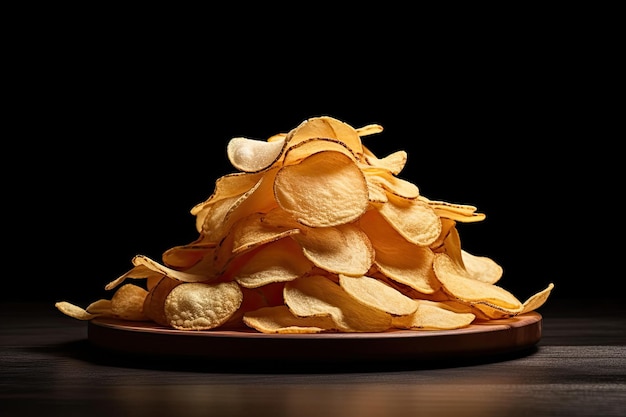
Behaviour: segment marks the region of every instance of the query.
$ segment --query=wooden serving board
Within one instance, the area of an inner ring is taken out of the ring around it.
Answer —
[[[353,361],[366,360],[370,361],[451,359],[486,356],[518,351],[530,348],[540,340],[542,331],[542,316],[535,311],[507,319],[490,321],[455,330],[397,330],[379,333],[267,334],[245,329],[238,330],[182,331],[160,326],[150,322],[133,322],[102,318],[92,319],[88,325],[88,341],[96,347],[118,353],[161,358],[200,358],[218,361],[225,360],[246,360]]]

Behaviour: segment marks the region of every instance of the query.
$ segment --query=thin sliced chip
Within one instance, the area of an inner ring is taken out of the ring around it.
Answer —
[[[406,180],[393,176],[389,171],[378,168],[365,168],[363,171],[369,184],[375,185],[390,193],[394,194],[398,197],[411,200],[417,198],[419,195],[419,188],[414,184]]]
[[[196,216],[207,207],[216,203],[221,200],[242,195],[255,186],[261,178],[264,173],[257,173],[237,172],[220,177],[216,180],[213,194],[205,201],[194,206],[190,212],[192,215]],[[200,225],[203,221],[199,221]]]
[[[408,200],[400,198],[392,194],[388,194],[389,199],[387,203],[380,205],[375,205],[381,214],[397,232],[410,242],[422,246],[428,246],[434,242],[440,235],[442,227],[439,217],[429,205],[419,200]]]
[[[356,157],[350,148],[347,147],[344,143],[337,139],[329,138],[309,138],[289,147],[285,154],[283,161],[282,160],[283,165],[289,165],[296,164],[310,155],[324,151],[334,151],[345,154],[348,157],[356,162]]]
[[[361,137],[370,135],[380,133],[383,131],[383,127],[381,125],[377,124],[369,124],[356,129],[357,134]]]
[[[337,327],[333,320],[327,316],[298,317],[293,315],[286,305],[280,305],[279,306],[265,307],[245,313],[243,321],[246,325],[262,333],[281,334],[304,334],[319,333],[325,331],[335,330]]]
[[[368,306],[389,314],[393,316],[399,316],[412,314],[417,309],[417,305],[414,300],[406,296],[397,290],[374,278],[366,276],[356,277],[350,277],[343,275],[339,275],[339,282],[341,287],[350,295],[358,301]]]
[[[292,147],[303,141],[312,138],[322,138],[337,139],[346,145],[359,160],[363,152],[363,147],[357,130],[351,126],[335,118],[326,116],[321,116],[307,119],[289,132],[286,139],[288,147]],[[362,130],[363,133],[375,130],[375,127]]]
[[[271,283],[291,281],[301,276],[310,271],[313,266],[312,262],[304,256],[302,249],[298,243],[289,238],[284,238],[265,245],[255,252],[239,270],[234,279],[243,287],[250,288],[257,288]]]
[[[363,214],[369,205],[369,195],[366,181],[364,175],[354,162],[344,154],[334,151],[323,151],[309,156],[296,165],[285,166],[278,171],[274,184],[274,192],[276,200],[280,207],[292,215],[298,222],[311,227],[329,227],[347,223],[355,220]]]
[[[150,319],[143,313],[143,307],[148,291],[134,284],[125,284],[116,290],[111,299],[111,311],[113,315],[126,320],[137,321],[146,321]]]
[[[166,298],[164,306],[165,315],[170,326],[182,330],[207,330],[216,328],[225,323],[239,308],[243,300],[243,294],[238,284],[233,281],[213,284],[195,283],[184,283],[175,287]]]
[[[477,207],[470,205],[456,204],[443,201],[430,200],[425,197],[421,196],[419,198],[434,209],[438,216],[466,223],[483,221],[486,217],[485,213],[476,213]]]
[[[294,315],[302,317],[331,317],[340,331],[349,332],[377,332],[389,329],[391,325],[391,315],[365,305],[357,301],[337,284],[322,275],[313,275],[298,278],[285,284],[284,296],[286,304]]]
[[[169,326],[169,322],[165,314],[164,306],[165,304],[165,300],[174,287],[182,284],[182,282],[165,276],[162,276],[161,280],[150,290],[144,301],[143,310],[144,314],[156,323],[165,326]]]
[[[408,241],[395,230],[377,210],[369,210],[360,218],[359,225],[368,237],[374,249],[375,256],[374,263],[380,272],[389,278],[408,286],[424,294],[432,294],[440,288],[440,284],[435,275],[432,266],[434,255],[430,248],[417,245]]]
[[[480,256],[474,255],[464,250],[461,250],[462,259],[466,270],[471,278],[487,283],[494,284],[499,281],[503,274],[503,267],[490,258],[485,256]]]
[[[554,283],[550,283],[545,289],[535,294],[527,299],[523,304],[523,309],[521,313],[525,313],[533,311],[540,307],[546,302],[554,287]]]
[[[489,315],[490,310],[496,310],[505,312],[508,314],[516,314],[522,311],[522,304],[513,294],[501,287],[474,279],[469,274],[466,270],[461,267],[450,257],[443,253],[436,253],[433,266],[436,275],[445,291],[455,298],[470,303],[485,312]]]
[[[437,330],[452,330],[466,327],[472,323],[476,317],[474,314],[466,312],[457,312],[451,309],[445,303],[423,300],[416,300],[417,310],[412,314],[407,316],[393,317],[393,326],[397,328],[404,329]]]
[[[132,261],[135,266],[141,265],[146,267],[152,271],[183,282],[201,282],[206,281],[210,278],[206,275],[197,274],[181,271],[168,267],[144,255],[136,255]]]
[[[90,313],[81,307],[66,301],[55,302],[55,307],[62,313],[66,315],[75,319],[86,321],[90,320],[102,315],[103,314],[98,314]]]
[[[304,256],[316,266],[332,273],[353,276],[361,276],[366,274],[374,261],[374,250],[367,235],[355,224],[351,223],[334,227],[314,228],[308,228],[301,233],[292,235],[291,238],[295,240],[301,245]]]
[[[284,223],[272,223],[270,220],[275,216],[270,217],[269,213],[273,213],[278,210],[282,211],[279,207],[267,213],[253,213],[234,224],[231,230],[234,232],[233,239],[233,254],[239,254],[269,243],[300,232],[301,225],[295,222],[291,226]],[[285,218],[290,216],[283,211]]]
[[[165,266],[180,270],[185,270],[191,268],[200,262],[206,257],[211,257],[215,251],[216,243],[194,243],[176,246],[168,249],[162,255],[162,260]]]
[[[406,164],[408,154],[404,151],[397,151],[385,157],[380,159],[367,148],[364,145],[364,160],[367,165],[376,168],[380,168],[386,170],[392,174],[397,175],[403,170]]]
[[[100,299],[93,302],[87,306],[85,310],[90,313],[93,314],[112,315],[112,305],[111,300],[105,299]]]
[[[282,154],[286,142],[284,138],[276,138],[271,141],[262,141],[239,137],[230,140],[227,147],[227,155],[233,167],[241,171],[253,173],[262,171],[268,168],[278,161]]]

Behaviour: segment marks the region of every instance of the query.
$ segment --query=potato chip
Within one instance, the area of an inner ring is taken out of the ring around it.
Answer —
[[[361,167],[364,171],[369,167],[381,169],[385,170],[392,174],[397,175],[404,169],[407,161],[407,153],[404,151],[397,151],[383,158],[379,158],[366,147],[364,145],[364,153],[363,160],[367,165]]]
[[[227,155],[232,165],[241,171],[252,173],[262,171],[268,168],[279,159],[282,154],[285,144],[285,138],[268,141],[255,140],[246,138],[239,137],[230,140],[227,147]]]
[[[454,262],[454,260],[444,253],[436,253],[433,265],[436,276],[441,283],[444,290],[452,296],[462,301],[470,303],[483,311],[488,315],[492,312],[491,310],[503,311],[509,314],[516,314],[522,311],[522,303],[513,295],[508,291],[498,286],[477,280],[471,277],[467,271]]]
[[[90,313],[81,307],[66,301],[55,302],[55,307],[61,312],[66,315],[73,318],[86,321],[91,320],[101,315],[102,314]]]
[[[296,233],[300,233],[301,225],[295,222],[281,221],[274,223],[272,221],[276,216],[271,215],[278,211],[283,211],[279,208],[275,208],[267,213],[253,213],[234,224],[231,230],[234,231],[232,253],[237,254],[243,253],[260,246],[286,237]],[[288,217],[289,215],[283,212],[283,216]]]
[[[299,277],[310,271],[314,264],[305,257],[299,244],[293,240],[287,237],[267,244],[254,253],[238,271],[234,278],[242,287],[251,288],[260,287],[272,283],[290,281]]]
[[[385,192],[391,193],[401,198],[412,200],[419,196],[419,190],[417,186],[410,182],[394,176],[388,171],[378,168],[367,168],[362,169],[369,186],[373,186],[381,188]]]
[[[111,311],[113,315],[126,320],[137,321],[146,321],[150,319],[143,313],[143,307],[145,299],[148,293],[145,289],[133,284],[125,284],[116,290],[111,299]]]
[[[445,303],[423,300],[416,300],[417,308],[413,314],[406,316],[393,317],[393,326],[397,328],[404,329],[437,330],[451,330],[466,327],[474,321],[476,317],[473,313],[463,313],[457,312],[447,307]]]
[[[476,213],[477,207],[470,205],[457,204],[441,201],[431,200],[421,195],[419,199],[425,202],[436,212],[438,216],[466,223],[473,222],[478,222],[484,220],[487,216],[483,213]]]
[[[144,314],[154,322],[163,326],[169,326],[169,321],[166,316],[164,307],[165,303],[165,300],[174,287],[182,284],[182,282],[165,276],[162,276],[161,280],[153,287],[149,291],[144,301],[143,310]]]
[[[387,313],[393,316],[399,316],[412,314],[417,309],[417,305],[414,300],[406,296],[399,291],[374,278],[366,276],[356,277],[351,277],[343,275],[339,275],[339,282],[341,287],[351,296],[361,303],[370,307]]]
[[[408,200],[389,194],[388,202],[380,205],[374,204],[380,213],[398,233],[410,242],[420,246],[427,246],[433,243],[439,237],[442,227],[439,217],[435,212],[428,204],[418,200]]]
[[[429,248],[417,245],[408,241],[395,230],[377,210],[369,210],[360,218],[359,225],[368,237],[374,249],[375,256],[374,263],[382,274],[396,281],[409,286],[424,294],[430,294],[440,289],[440,284],[435,275],[431,265],[435,256]]]
[[[535,294],[527,299],[523,304],[523,309],[521,313],[525,313],[536,310],[540,307],[546,302],[554,287],[554,283],[550,283],[545,289]]]
[[[239,308],[243,300],[243,294],[237,282],[223,282],[214,284],[194,283],[183,283],[173,288],[165,300],[164,309],[167,321],[171,327],[183,330],[207,330],[217,328],[226,322]]]
[[[359,128],[355,129],[359,137],[380,133],[383,131],[383,127],[381,125],[377,124],[368,124],[370,125],[363,126]]]
[[[294,315],[302,317],[331,317],[340,331],[349,332],[377,332],[386,330],[391,327],[391,315],[374,308],[369,307],[356,300],[338,285],[324,276],[318,275],[311,275],[302,277],[286,283],[284,293],[285,302]]]
[[[285,153],[282,163],[284,165],[291,165],[296,164],[311,155],[324,151],[335,151],[345,155],[356,162],[358,160],[351,149],[347,147],[344,143],[336,139],[328,138],[309,138],[289,147]]]
[[[357,225],[351,223],[334,227],[314,228],[308,228],[302,233],[290,236],[301,245],[304,256],[316,266],[332,273],[353,276],[360,276],[365,274],[370,268],[374,260],[374,250],[367,236]]]
[[[347,146],[358,159],[363,153],[363,147],[357,130],[345,123],[337,119],[326,116],[321,116],[307,119],[287,134],[286,138],[287,146],[292,147],[303,141],[313,138],[325,138],[339,140]],[[376,129],[374,125],[361,130],[362,134],[374,133]]]
[[[499,281],[503,274],[503,267],[497,263],[492,259],[488,257],[474,255],[464,250],[461,250],[461,254],[464,266],[470,277],[483,282],[494,284]]]
[[[324,331],[335,330],[337,327],[333,320],[328,316],[321,316],[299,317],[293,315],[286,305],[280,305],[271,307],[265,307],[245,313],[243,321],[246,325],[263,333],[286,334],[302,334],[319,333]]]
[[[365,212],[369,204],[367,184],[364,175],[352,160],[344,154],[334,151],[322,151],[307,157],[296,165],[284,166],[278,171],[274,184],[274,192],[276,200],[282,209],[291,214],[298,222],[311,227],[329,227],[352,222]]]

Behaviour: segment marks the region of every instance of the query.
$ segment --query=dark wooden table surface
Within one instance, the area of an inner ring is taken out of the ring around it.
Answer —
[[[429,363],[420,362],[311,365],[306,363],[272,363],[252,365],[245,363],[199,363],[195,361],[141,361],[96,349],[89,343],[86,323],[63,316],[50,304],[3,303],[0,307],[0,417],[53,416],[109,417],[118,416],[271,416],[324,417],[414,416],[566,416],[626,416],[626,306],[615,300],[582,301],[552,299],[538,311],[543,315],[541,340],[531,349],[501,356]]]

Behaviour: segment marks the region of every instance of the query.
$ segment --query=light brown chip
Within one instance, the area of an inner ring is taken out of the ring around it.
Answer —
[[[105,299],[100,299],[91,303],[86,307],[86,311],[92,314],[112,315],[112,304],[111,300]]]
[[[393,317],[393,323],[394,327],[404,329],[437,330],[452,330],[466,327],[472,323],[476,317],[474,314],[467,312],[458,312],[448,307],[445,303],[423,300],[415,300],[418,306],[416,311],[412,314],[407,316]]]
[[[285,166],[277,173],[274,185],[274,195],[280,207],[292,215],[298,222],[311,227],[329,227],[352,222],[364,213],[369,203],[369,196],[367,184],[364,175],[354,162],[345,154],[334,151],[323,151],[309,156],[296,165]]]
[[[242,287],[251,288],[257,288],[272,283],[290,281],[310,271],[313,266],[312,262],[305,257],[299,244],[293,240],[287,237],[267,244],[262,247],[252,255],[236,274],[235,279]]]
[[[429,205],[419,200],[408,200],[400,198],[392,194],[388,194],[388,202],[380,205],[376,204],[375,205],[381,214],[397,232],[410,242],[420,246],[428,246],[434,242],[439,237],[442,227],[439,217]]]
[[[334,227],[314,228],[308,228],[301,233],[292,235],[291,238],[297,241],[301,246],[304,255],[316,266],[332,273],[354,276],[364,275],[370,268],[374,260],[374,250],[367,236],[357,225],[351,223]]]
[[[304,317],[331,317],[340,331],[349,332],[377,332],[389,329],[391,325],[391,315],[374,308],[369,307],[357,301],[347,293],[337,284],[322,275],[313,275],[298,278],[285,284],[284,294],[285,302],[294,315]]]
[[[242,219],[234,224],[231,230],[234,233],[233,238],[233,254],[239,254],[269,243],[300,232],[301,225],[293,221],[288,225],[288,221],[282,222],[273,222],[270,220],[276,216],[270,214],[280,210],[286,218],[290,216],[281,209],[277,208],[267,213],[253,213]]]
[[[165,314],[165,300],[173,288],[182,284],[182,282],[165,276],[164,275],[154,287],[150,289],[144,301],[143,310],[144,314],[154,322],[163,326],[169,326],[169,322]]]
[[[351,296],[361,303],[389,314],[393,316],[399,316],[412,314],[417,308],[416,302],[399,291],[374,278],[366,276],[356,277],[350,277],[343,275],[339,275],[339,282],[341,287]]]
[[[243,299],[242,292],[237,282],[227,282],[210,284],[198,283],[184,283],[174,287],[166,298],[164,306],[165,315],[170,326],[182,330],[207,330],[216,328],[225,323],[239,308]]]
[[[243,321],[246,325],[262,333],[287,334],[302,334],[319,333],[325,331],[335,330],[337,326],[331,318],[327,316],[295,317],[285,304],[271,307],[264,307],[244,314]]]
[[[146,321],[150,319],[143,313],[143,306],[148,293],[145,289],[133,284],[125,284],[116,290],[111,299],[111,311],[113,315],[126,320],[137,321]]]
[[[55,302],[55,307],[62,313],[70,317],[80,320],[88,321],[103,314],[90,313],[81,307],[66,301]]]
[[[453,297],[465,302],[470,303],[483,311],[489,315],[492,310],[502,311],[508,314],[519,314],[522,310],[522,304],[513,294],[499,286],[477,280],[470,276],[468,272],[447,255],[443,253],[436,253],[433,265],[435,273],[442,285],[443,289]]]
[[[521,313],[525,313],[533,311],[537,309],[543,305],[547,300],[550,294],[554,287],[554,283],[550,283],[545,289],[535,294],[527,299],[523,304],[523,309]]]
[[[374,249],[375,256],[374,263],[382,274],[393,280],[406,285],[424,294],[432,294],[440,288],[440,284],[435,275],[432,266],[434,255],[430,248],[417,245],[408,241],[395,230],[377,210],[369,210],[360,218],[359,225],[368,237]]]

